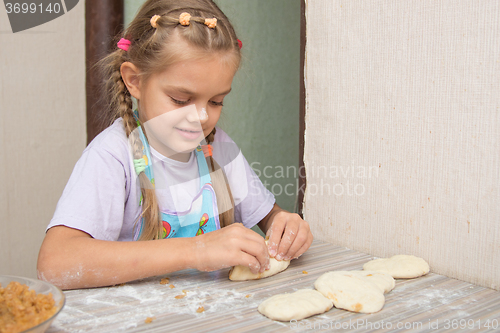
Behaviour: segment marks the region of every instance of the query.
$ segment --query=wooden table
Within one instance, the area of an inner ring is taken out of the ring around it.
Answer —
[[[239,332],[247,331],[264,332],[314,331],[376,332],[432,332],[455,331],[469,332],[500,331],[500,292],[432,273],[420,278],[405,280],[397,280],[395,289],[387,294],[384,308],[376,314],[358,314],[334,308],[327,313],[297,322],[279,322],[271,320],[258,313],[257,307],[264,299],[277,294],[313,287],[314,281],[323,273],[335,270],[361,270],[364,263],[373,258],[369,255],[315,240],[311,247],[301,258],[294,260],[286,271],[272,277],[256,281],[233,282],[227,279],[228,269],[207,273],[192,270],[188,270],[113,287],[69,291],[65,292],[67,298],[65,307],[47,332]],[[166,276],[170,280],[168,284],[160,284],[160,280]],[[146,324],[148,318],[153,320]]]

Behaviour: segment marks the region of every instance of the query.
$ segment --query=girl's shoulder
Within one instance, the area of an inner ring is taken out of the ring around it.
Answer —
[[[212,145],[213,147],[213,156],[218,163],[222,166],[226,165],[230,163],[240,155],[241,151],[237,144],[232,140],[228,134],[219,127],[216,127],[216,131]]]
[[[116,158],[120,160],[128,158],[129,152],[129,146],[128,141],[123,124],[123,120],[120,118],[113,122],[110,126],[105,129],[94,138],[89,144],[84,151],[88,151],[90,150],[103,153],[108,153],[112,155]]]
[[[216,131],[214,138],[214,142],[227,142],[234,143],[234,142],[226,132],[219,127],[217,126],[215,127]]]

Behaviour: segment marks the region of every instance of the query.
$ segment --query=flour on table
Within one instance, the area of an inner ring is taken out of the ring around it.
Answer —
[[[251,294],[238,292],[233,289],[215,288],[210,280],[197,274],[188,274],[170,280],[176,287],[172,289],[159,283],[159,278],[152,278],[144,280],[136,286],[132,283],[117,287],[101,288],[84,290],[66,291],[67,299],[64,309],[51,325],[51,329],[65,331],[70,324],[71,332],[92,332],[97,322],[100,329],[111,332],[118,332],[145,324],[145,320],[149,317],[158,319],[164,316],[174,315],[184,317],[188,320],[198,317],[202,317],[214,313],[221,313],[232,310],[258,306],[259,302],[254,299]],[[175,297],[182,294],[186,296],[180,299]],[[203,306],[203,312],[200,312],[199,308]]]
[[[281,321],[300,320],[314,315],[323,313],[329,310],[333,307],[333,303],[319,292],[311,289],[302,289],[293,293],[287,294],[281,294],[270,297],[261,303],[258,308],[259,312],[271,319]]]
[[[364,270],[377,271],[387,273],[396,278],[414,278],[422,276],[430,272],[429,264],[423,259],[412,255],[396,255],[389,258],[382,258],[373,260],[366,263],[363,267]]]

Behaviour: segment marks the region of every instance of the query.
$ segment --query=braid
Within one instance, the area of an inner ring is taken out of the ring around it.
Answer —
[[[144,171],[138,175],[142,198],[142,213],[136,222],[137,224],[142,217],[145,221],[149,221],[143,229],[139,240],[144,240],[159,239],[161,236],[162,227],[157,199],[154,188]],[[132,149],[133,159],[139,159],[143,157],[143,144],[140,138],[135,119],[132,112],[132,108],[122,110],[124,111],[122,116],[125,129]]]
[[[138,175],[142,198],[142,211],[141,215],[136,222],[136,225],[143,217],[145,221],[149,221],[143,229],[139,240],[144,240],[159,239],[161,236],[162,227],[157,199],[154,188],[144,171]],[[140,138],[137,128],[137,123],[133,115],[132,106],[132,101],[130,95],[122,81],[123,90],[122,91],[123,98],[122,107],[120,109],[123,120],[124,126],[132,148],[133,159],[139,159],[143,157],[143,144]]]
[[[100,63],[102,69],[108,79],[104,83],[104,88],[111,103],[111,109],[114,110],[114,116],[111,120],[122,118],[125,131],[130,143],[132,151],[133,159],[140,159],[143,155],[143,145],[137,130],[137,125],[133,113],[133,104],[132,97],[121,77],[120,67],[123,62],[127,61],[127,53],[121,50],[117,50],[102,60]],[[142,212],[136,223],[142,218],[147,221],[139,240],[160,239],[162,228],[157,199],[155,193],[154,188],[145,173],[141,172],[138,176],[142,197]]]
[[[207,162],[212,180],[212,184],[216,195],[219,214],[219,220],[221,228],[234,223],[234,201],[228,181],[224,171],[215,160],[212,156],[207,156]],[[216,129],[214,128],[210,134],[206,138],[207,144],[211,144],[214,140]]]

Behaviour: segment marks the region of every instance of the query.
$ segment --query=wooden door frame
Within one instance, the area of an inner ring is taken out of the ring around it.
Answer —
[[[301,0],[300,27],[300,76],[299,121],[299,156],[298,189],[297,206],[298,214],[303,218],[303,210],[304,194],[306,186],[306,179],[304,161],[305,128],[306,97],[305,82],[305,63],[306,41],[306,0]]]
[[[107,106],[103,103],[99,72],[95,65],[98,61],[116,47],[114,39],[117,34],[123,30],[124,10],[124,0],[86,0],[85,7],[86,41],[86,98],[87,108],[86,112],[87,118],[87,144],[109,124],[105,123],[103,115],[107,110]]]

